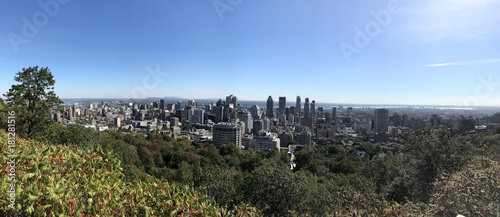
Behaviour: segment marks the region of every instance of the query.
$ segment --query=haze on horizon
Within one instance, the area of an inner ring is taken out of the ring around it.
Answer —
[[[286,96],[288,101],[294,101],[297,95],[329,103],[420,105],[497,106],[500,101],[500,52],[500,17],[497,12],[500,2],[492,0],[463,1],[443,0],[420,2],[390,0],[378,1],[361,0],[348,2],[320,0],[313,3],[299,0],[282,0],[267,2],[216,0],[193,4],[188,1],[165,1],[121,2],[41,0],[17,2],[0,1],[0,47],[0,93],[5,93],[13,83],[13,76],[24,67],[34,66],[49,67],[55,76],[57,94],[62,98],[135,98],[172,96],[186,98],[222,98],[232,93],[242,100],[264,101],[270,94],[277,102],[278,96]]]

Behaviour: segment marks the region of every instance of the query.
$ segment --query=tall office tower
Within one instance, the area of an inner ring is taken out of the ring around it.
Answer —
[[[170,112],[175,112],[176,108],[176,104],[167,104],[167,110],[172,111]]]
[[[188,117],[190,123],[195,124],[201,124],[205,121],[204,120],[205,111],[201,109],[190,110],[189,114],[191,114],[190,117]]]
[[[305,98],[304,107],[304,117],[308,117],[310,116],[309,109],[309,98]]]
[[[279,97],[279,101],[278,114],[280,115],[285,113],[286,103],[286,97]]]
[[[205,105],[205,112],[208,113],[212,113],[212,104],[209,104]]]
[[[401,116],[400,118],[399,114],[395,113],[390,117],[390,119],[394,124],[395,127],[401,126]]]
[[[121,128],[121,117],[119,116],[118,115],[115,119],[115,123],[114,121],[115,126],[119,128],[120,126]]]
[[[189,106],[194,109],[195,107],[196,109],[196,104],[195,100],[192,99],[191,98],[188,102],[187,106]]]
[[[263,123],[262,128],[262,130],[266,131],[270,131],[272,129],[273,125],[272,121],[268,118],[264,118],[263,120],[262,118]]]
[[[188,114],[187,110],[177,110],[175,114],[175,117],[177,117],[181,123],[185,123],[183,122],[188,121]]]
[[[233,122],[229,123],[219,123],[214,126],[213,131],[213,143],[216,147],[220,148],[223,145],[236,145],[236,147],[240,147],[241,146],[242,136],[243,135],[242,131],[242,127],[241,123],[238,123]]]
[[[159,108],[162,110],[166,110],[167,108],[167,104],[165,99],[161,99],[160,102]]]
[[[74,117],[73,116],[73,109],[70,105],[68,112],[67,113],[67,120],[73,121]]]
[[[253,120],[252,116],[250,112],[246,110],[242,110],[244,111],[238,111],[238,115],[237,113],[238,119],[239,119],[244,123],[245,123],[246,128],[245,132],[250,134],[253,127]]]
[[[312,100],[312,103],[310,105],[311,108],[310,109],[311,117],[315,118],[314,117],[316,116],[315,101],[316,100]]]
[[[222,101],[223,100],[219,99],[216,104],[216,106],[224,106]]]
[[[288,147],[288,145],[292,144],[294,139],[293,132],[283,131],[279,133],[280,145],[282,147]]]
[[[253,122],[253,126],[252,133],[255,134],[260,131],[263,130],[263,120],[261,119],[255,119]]]
[[[73,113],[72,115],[75,119],[77,116],[77,111],[80,110],[76,107],[78,106],[73,105],[72,108],[73,106],[73,112],[72,110]]]
[[[178,101],[177,105],[176,106],[177,110],[182,110],[182,101]]]
[[[324,108],[323,107],[319,107],[318,106],[317,110],[316,114],[317,112],[317,117],[320,118],[324,118]]]
[[[294,114],[300,115],[301,111],[301,100],[300,96],[297,96],[296,100],[296,104],[295,109],[296,110]]]
[[[332,121],[336,123],[337,117],[337,108],[335,107],[332,108],[332,113],[331,118],[332,116]]]
[[[296,107],[295,106],[291,106],[290,108],[289,106],[289,113],[293,115],[296,115]]]
[[[289,124],[291,124],[295,123],[295,116],[291,113],[287,116],[287,120]]]
[[[223,122],[224,118],[224,107],[222,106],[215,106],[214,111],[215,109],[215,118],[214,122],[217,123]]]
[[[252,115],[253,118],[256,119],[260,119],[262,114],[262,112],[260,108],[261,107],[257,105],[253,105],[250,109],[250,111]]]
[[[402,117],[401,125],[405,127],[408,127],[409,125],[409,118],[407,114],[403,114]]]
[[[386,109],[376,109],[375,112],[374,128],[374,132],[377,133],[386,132],[388,128],[388,120],[389,122],[388,110]]]
[[[274,117],[273,111],[273,107],[274,105],[273,100],[271,96],[269,96],[267,100],[266,116],[271,118]]]
[[[237,103],[237,97],[232,95],[232,93],[230,96],[226,96],[226,107],[229,107],[229,104],[233,104],[233,108],[236,107]]]

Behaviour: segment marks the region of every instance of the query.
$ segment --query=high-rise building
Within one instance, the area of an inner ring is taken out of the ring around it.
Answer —
[[[255,119],[253,122],[253,127],[252,132],[253,134],[257,134],[259,131],[263,130],[263,120],[261,119]]]
[[[246,110],[242,110],[244,111],[238,111],[238,113],[237,115],[239,120],[240,120],[244,123],[245,123],[246,128],[245,132],[248,133],[250,133],[253,127],[253,120],[252,116],[250,112]]]
[[[295,114],[300,115],[301,111],[301,97],[299,96],[297,96],[296,100],[296,102],[295,111],[296,109]]]
[[[119,128],[120,126],[121,128],[121,117],[119,116],[118,115],[115,119],[115,126]]]
[[[335,122],[336,124],[337,114],[337,108],[335,107],[332,108],[332,112],[331,119],[332,117],[332,122]]]
[[[183,122],[188,121],[188,114],[187,110],[177,110],[175,114],[175,115],[179,120],[181,123],[185,123]]]
[[[167,104],[165,99],[161,99],[160,102],[159,109],[164,110],[168,109],[167,108]]]
[[[223,145],[236,145],[237,147],[241,147],[242,141],[242,126],[244,126],[240,123],[232,122],[229,123],[223,122],[216,124],[213,129],[213,144],[217,147],[219,148]]]
[[[215,118],[214,122],[217,123],[223,122],[224,118],[224,107],[222,106],[216,106],[214,107],[215,113]]]
[[[389,119],[388,110],[386,109],[376,109],[375,112],[374,128],[374,132],[377,133],[387,132]]]
[[[293,133],[285,131],[279,133],[280,145],[282,147],[288,147],[288,145],[292,144],[294,139]]]
[[[309,98],[305,98],[304,107],[304,117],[308,117],[310,116],[309,109]]]
[[[405,127],[408,127],[409,125],[409,118],[407,114],[403,114],[402,117],[401,125]]]
[[[237,103],[237,97],[232,95],[232,93],[230,96],[226,96],[226,107],[229,107],[230,104],[234,105],[233,106],[233,108],[236,107]]]
[[[310,105],[310,116],[314,118],[316,116],[315,101],[316,100],[312,100],[312,103]]]
[[[279,101],[278,114],[280,115],[285,113],[286,105],[286,97],[279,97]]]
[[[259,106],[258,105],[254,105],[249,109],[251,113],[253,118],[256,119],[260,119],[262,114],[262,112]]]
[[[205,111],[201,109],[193,109],[195,110],[190,110],[189,113],[190,114],[188,118],[190,123],[195,124],[201,124],[205,121],[204,120]]]
[[[270,118],[274,117],[273,109],[274,105],[274,104],[273,100],[271,96],[269,96],[267,100],[266,115],[266,116]]]

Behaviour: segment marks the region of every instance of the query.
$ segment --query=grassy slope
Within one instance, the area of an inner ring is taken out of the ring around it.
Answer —
[[[119,161],[110,154],[99,150],[77,149],[75,147],[47,145],[28,140],[16,139],[17,162],[16,167],[16,210],[10,210],[6,192],[9,188],[8,173],[9,168],[2,168],[0,172],[1,185],[0,202],[0,216],[50,216],[54,214],[58,215],[85,216],[176,216],[180,215],[197,216],[229,216],[235,214],[217,206],[212,199],[200,195],[191,187],[162,182],[152,178],[150,182],[139,182],[134,184],[122,181],[123,174]],[[8,162],[7,151],[7,134],[0,129],[0,143],[2,147],[2,162]],[[252,215],[252,211],[240,210],[239,214]]]

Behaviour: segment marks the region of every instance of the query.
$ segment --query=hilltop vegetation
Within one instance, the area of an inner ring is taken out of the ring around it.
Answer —
[[[123,180],[124,176],[120,161],[108,151],[103,150],[97,146],[93,149],[73,146],[53,145],[48,145],[30,140],[18,139],[16,149],[17,155],[15,168],[16,178],[16,192],[15,211],[8,207],[11,201],[5,200],[8,196],[5,189],[9,189],[10,182],[6,173],[11,168],[6,168],[0,172],[2,179],[1,187],[0,216],[46,216],[59,215],[84,216],[172,216],[183,215],[206,216],[225,216],[236,215],[238,211],[232,211],[218,206],[213,199],[197,193],[192,187],[171,183],[147,176],[144,181],[127,182]],[[250,208],[242,207],[239,214],[249,216],[257,214]],[[7,134],[2,130],[0,134],[0,144],[7,144]],[[6,155],[2,155],[2,161],[6,162],[10,160]],[[7,147],[2,145],[2,152],[7,153]]]
[[[288,168],[286,155],[278,152],[243,152],[232,146],[227,146],[217,149],[211,145],[194,146],[184,140],[173,140],[154,133],[146,138],[139,134],[124,134],[110,131],[99,133],[76,126],[54,126],[54,135],[72,135],[54,138],[48,133],[47,138],[64,141],[65,145],[58,145],[52,142],[44,143],[21,139],[17,140],[18,163],[15,170],[18,178],[16,204],[22,215],[46,216],[52,213],[72,215],[76,213],[83,213],[88,216],[103,215],[159,215],[176,215],[180,213],[203,216],[248,215],[303,216],[349,215],[362,216],[389,216],[428,215],[453,216],[459,214],[470,216],[498,216],[500,208],[500,168],[498,160],[500,145],[500,134],[496,133],[452,137],[444,132],[438,135],[422,133],[400,154],[390,154],[382,158],[368,162],[363,162],[346,155],[345,151],[338,151],[333,157],[320,154],[322,149],[341,150],[341,146],[331,147],[307,148],[299,152],[298,169],[294,171]],[[7,207],[6,194],[3,190],[0,206],[3,213],[13,214]],[[8,189],[7,173],[4,169],[2,176],[2,189]],[[6,144],[7,138],[6,133],[1,131],[0,143]],[[9,161],[4,154],[4,162]],[[3,153],[7,151],[3,145]]]

